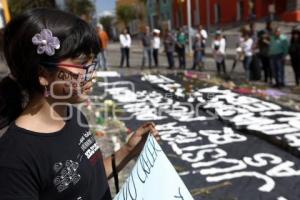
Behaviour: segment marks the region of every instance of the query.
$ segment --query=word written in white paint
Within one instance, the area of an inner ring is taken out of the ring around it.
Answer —
[[[277,140],[284,140],[291,147],[300,149],[300,137],[297,136],[300,132],[300,113],[288,111],[284,111],[281,106],[268,102],[260,100],[256,98],[240,95],[229,90],[223,90],[216,86],[214,87],[192,90],[189,100],[192,102],[197,102],[202,108],[213,111],[224,120],[233,123],[236,128],[241,128],[262,133],[269,136],[273,136]],[[172,93],[178,97],[182,97],[184,89],[181,84],[169,80],[168,82],[158,81],[151,81],[162,79],[158,76],[152,75],[151,79],[146,77],[142,77],[143,80],[147,80],[151,83],[154,84],[166,91]],[[181,90],[180,94],[177,93]]]
[[[177,126],[176,122],[157,125],[156,129],[160,132],[162,140],[167,141],[177,155],[181,157],[181,159],[189,163],[194,170],[191,172],[183,172],[182,175],[186,175],[190,173],[199,173],[206,177],[206,182],[218,182],[245,177],[251,177],[262,180],[266,183],[258,188],[258,190],[264,192],[270,192],[275,189],[276,183],[273,178],[274,177],[279,178],[300,176],[300,170],[294,169],[296,163],[280,158],[279,156],[268,153],[258,153],[252,156],[246,156],[242,159],[228,158],[228,153],[221,146],[236,143],[243,143],[247,142],[247,138],[244,136],[233,132],[233,130],[229,128],[224,128],[224,130],[201,130],[197,133],[189,131],[186,126]],[[261,170],[255,170],[255,168],[263,168],[261,167],[269,168],[265,174],[260,173]],[[202,144],[197,143],[192,143],[200,140]]]
[[[107,92],[112,95],[113,99],[114,99],[123,104],[125,111],[132,114],[131,116],[135,116],[137,120],[141,121],[158,120],[162,120],[167,118],[170,116],[177,120],[182,122],[203,121],[208,120],[208,118],[199,114],[198,110],[194,108],[193,104],[187,103],[183,103],[176,101],[161,94],[155,91],[150,92],[146,91],[142,91],[134,92],[129,89],[130,88],[123,87],[117,88],[107,89]]]

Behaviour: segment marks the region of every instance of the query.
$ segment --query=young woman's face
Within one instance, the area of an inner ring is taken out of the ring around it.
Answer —
[[[88,57],[84,55],[74,59],[66,59],[61,61],[57,64],[58,69],[54,76],[53,80],[50,84],[50,88],[47,89],[50,91],[50,97],[61,102],[74,103],[79,103],[85,101],[92,89],[92,80],[93,80],[97,64],[94,61],[93,57]]]

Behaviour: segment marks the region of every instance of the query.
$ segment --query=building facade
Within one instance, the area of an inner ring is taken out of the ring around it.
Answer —
[[[152,28],[154,28],[158,26],[159,16],[158,12],[159,8],[159,5],[157,4],[157,0],[147,0],[147,11],[148,17],[147,15],[149,26]]]
[[[223,25],[227,24],[240,22],[245,21],[251,19],[260,19],[269,17],[276,16],[283,20],[288,21],[300,21],[300,0],[191,0],[191,18],[193,26],[197,26],[200,24],[207,26],[214,25]],[[173,18],[174,26],[177,27],[187,24],[187,0],[174,0],[172,5],[173,13]]]
[[[172,25],[172,0],[148,0],[147,3],[147,9],[149,26],[153,29],[154,28],[160,28],[167,27],[170,29]]]
[[[174,1],[170,0],[161,0],[160,3],[160,14],[161,26],[164,27],[168,27],[170,30],[172,27],[172,2]]]
[[[143,21],[142,23],[139,19],[135,19],[131,21],[126,28],[128,28],[131,35],[135,35],[139,34],[140,30],[143,25]],[[116,3],[116,8],[123,5],[127,5],[135,7],[138,5],[138,1],[136,0],[117,0]],[[116,24],[118,31],[121,31],[125,28],[123,24],[116,23]]]
[[[283,14],[283,19],[287,21],[296,21],[300,22],[300,0],[287,0],[287,12]]]

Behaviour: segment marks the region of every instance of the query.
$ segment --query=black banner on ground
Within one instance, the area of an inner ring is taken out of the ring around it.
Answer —
[[[300,182],[300,159],[281,147],[285,145],[296,154],[298,150],[297,130],[299,113],[286,110],[275,104],[244,96],[239,95],[227,90],[222,90],[216,87],[193,90],[191,94],[186,94],[179,80],[174,82],[173,78],[153,75],[110,79],[110,87],[106,87],[107,98],[111,98],[117,102],[119,107],[123,108],[126,114],[118,116],[133,130],[146,121],[154,121],[162,137],[162,146],[165,152],[179,173],[195,199],[227,200],[231,199],[254,200],[264,199],[281,200],[300,200],[300,192],[297,188]],[[267,137],[268,141],[261,138],[259,134]],[[249,131],[257,133],[256,135],[249,134]]]

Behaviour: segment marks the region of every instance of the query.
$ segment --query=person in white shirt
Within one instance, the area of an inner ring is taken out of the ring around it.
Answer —
[[[225,75],[226,73],[226,64],[225,60],[226,54],[226,41],[224,37],[222,35],[221,31],[217,31],[216,34],[215,38],[212,43],[212,47],[213,53],[216,63],[217,71],[218,75],[221,75],[221,69]]]
[[[161,43],[160,34],[160,30],[156,29],[153,30],[153,35],[154,35],[152,43],[153,51],[153,55],[155,66],[156,67],[160,66],[159,65],[159,60],[158,55]]]
[[[244,66],[246,79],[249,81],[251,77],[250,78],[251,74],[250,70],[251,66],[251,65],[253,58],[253,44],[254,42],[252,38],[251,37],[250,32],[246,31],[245,31],[243,35],[244,40],[243,41],[241,44],[241,47],[244,54],[244,59],[243,64]]]
[[[208,38],[208,34],[206,30],[204,29],[202,25],[200,25],[199,28],[199,33],[202,39],[202,45],[203,47],[202,54],[205,55],[206,42]]]
[[[119,39],[121,46],[121,59],[120,68],[123,68],[125,59],[126,59],[126,65],[129,69],[130,65],[130,52],[131,42],[132,42],[130,34],[129,35],[128,31],[126,27],[121,35],[120,33]]]

